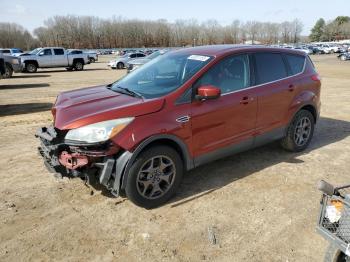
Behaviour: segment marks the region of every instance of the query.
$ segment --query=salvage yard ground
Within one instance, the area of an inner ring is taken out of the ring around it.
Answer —
[[[323,79],[321,116],[312,143],[306,152],[296,154],[284,152],[277,143],[266,146],[205,165],[187,174],[177,195],[171,202],[160,208],[149,211],[135,206],[130,201],[120,198],[113,198],[106,193],[87,186],[80,180],[57,180],[47,172],[36,150],[38,142],[34,137],[35,130],[51,121],[50,109],[58,92],[78,88],[109,83],[125,74],[125,70],[115,71],[107,69],[106,63],[111,57],[102,57],[100,62],[86,66],[86,70],[79,72],[67,72],[63,69],[40,70],[35,74],[15,74],[12,79],[0,81],[0,261],[26,261],[30,260],[51,261],[185,261],[321,261],[328,243],[315,232],[320,196],[314,185],[322,178],[335,184],[350,183],[350,62],[340,62],[333,54],[311,57]]]

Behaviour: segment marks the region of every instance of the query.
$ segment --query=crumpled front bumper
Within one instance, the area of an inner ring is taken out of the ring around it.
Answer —
[[[81,144],[81,145],[67,143],[64,139],[65,133],[51,126],[39,128],[35,135],[40,141],[40,146],[38,147],[38,151],[42,158],[47,169],[57,177],[79,177],[87,179],[89,181],[96,181],[106,187],[113,195],[118,196],[120,191],[121,183],[121,179],[126,166],[132,154],[127,151],[123,151],[119,148],[110,142],[102,144],[94,145]]]

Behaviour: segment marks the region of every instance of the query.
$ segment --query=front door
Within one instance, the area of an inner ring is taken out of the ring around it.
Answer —
[[[43,49],[38,55],[40,56],[39,62],[38,60],[39,66],[40,67],[51,67],[52,65],[52,50],[49,48],[45,48],[47,49]]]
[[[194,101],[191,108],[192,126],[192,142],[196,165],[216,159],[232,153],[252,146],[253,142],[253,137],[256,120],[257,106],[257,100],[253,89],[250,89],[250,68],[248,55],[242,54],[228,57],[217,63],[195,83],[194,89],[206,85],[212,85],[221,88],[221,96],[217,99],[201,101]]]

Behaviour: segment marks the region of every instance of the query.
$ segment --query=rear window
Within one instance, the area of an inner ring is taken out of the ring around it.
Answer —
[[[257,71],[256,78],[257,84],[261,84],[270,82],[278,80],[287,77],[287,73],[285,65],[281,54],[275,53],[256,53],[255,55],[256,67]]]
[[[62,49],[54,49],[54,54],[57,55],[64,55],[64,50]]]
[[[293,55],[287,54],[285,55],[286,57],[291,70],[292,75],[294,75],[302,72],[304,67],[305,59],[305,57],[297,55]]]

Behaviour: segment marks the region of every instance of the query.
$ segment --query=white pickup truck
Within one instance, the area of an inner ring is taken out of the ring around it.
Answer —
[[[90,63],[87,54],[69,54],[68,51],[63,48],[59,47],[47,47],[43,48],[39,48],[35,49],[31,52],[20,55],[22,67],[24,72],[35,73],[38,68],[44,68],[65,67],[68,71],[75,70],[80,71],[84,69],[84,65]]]

